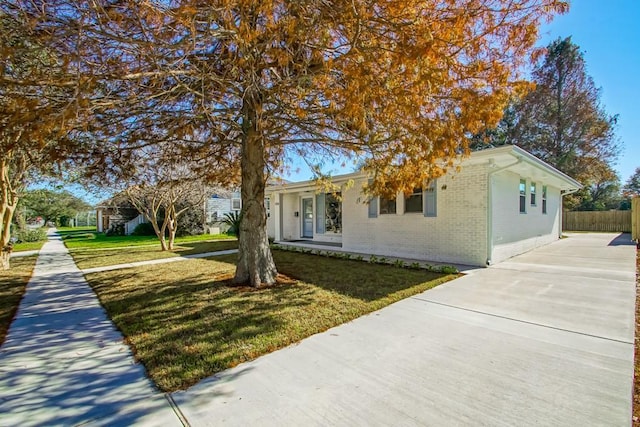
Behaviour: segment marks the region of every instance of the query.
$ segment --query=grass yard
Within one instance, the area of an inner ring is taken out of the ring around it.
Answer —
[[[68,227],[62,227],[64,226],[58,227],[56,228],[57,232],[62,235],[65,234],[74,233],[89,232],[93,232],[97,229],[95,225],[92,226]]]
[[[130,246],[155,246],[160,247],[160,243],[156,236],[111,236],[107,237],[104,233],[93,232],[73,232],[61,233],[66,246],[71,250],[76,249],[107,249],[120,248]],[[180,237],[176,238],[176,244],[188,242],[192,242],[214,240],[228,240],[233,237],[225,234],[215,235],[205,235],[200,235]]]
[[[103,266],[120,264],[166,258],[232,249],[236,249],[238,246],[237,240],[205,241],[183,242],[176,246],[173,251],[161,251],[159,245],[155,246],[132,247],[125,250],[119,249],[106,249],[102,250],[90,249],[75,249],[70,252],[79,268],[84,269]]]
[[[30,278],[38,256],[28,256],[26,257],[20,257],[11,259],[11,269],[7,271],[0,271],[0,344],[4,342],[7,333],[10,325],[14,317],[26,288],[26,286]]]
[[[39,241],[37,242],[27,242],[17,243],[13,245],[13,252],[29,251],[34,250],[40,250],[46,241]]]
[[[229,287],[228,282],[234,271],[235,255],[97,273],[87,275],[87,279],[112,319],[124,334],[135,353],[159,388],[165,391],[184,389],[215,373],[273,351],[450,280],[458,276],[355,261],[326,258],[320,256],[275,250],[273,254],[280,273],[286,276],[277,286],[258,290]]]

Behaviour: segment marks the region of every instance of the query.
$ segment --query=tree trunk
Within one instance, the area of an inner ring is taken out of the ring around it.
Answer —
[[[9,270],[10,268],[10,257],[11,251],[9,250],[1,249],[0,252],[0,270]]]
[[[264,142],[257,130],[255,109],[249,112],[245,109],[245,120],[243,124],[244,135],[242,143],[241,164],[241,178],[242,217],[240,225],[238,261],[234,279],[234,283],[241,284],[246,283],[257,288],[260,284],[270,285],[276,282],[277,270],[269,246],[266,224],[266,209],[264,204],[265,186],[265,149]]]
[[[11,224],[18,200],[10,185],[8,173],[8,168],[3,161],[0,170],[0,190],[2,196],[0,202],[0,244],[1,270],[8,270],[10,267],[10,259],[11,245],[10,240],[11,234],[10,230]]]
[[[176,226],[178,222],[172,219],[173,215],[170,215],[168,221],[168,234],[169,232],[168,241],[168,250],[173,250],[174,248],[174,244],[177,228]]]

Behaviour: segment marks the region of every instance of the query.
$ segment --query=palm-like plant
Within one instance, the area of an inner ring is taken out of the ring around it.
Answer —
[[[228,233],[233,234],[238,237],[240,233],[240,225],[242,217],[241,213],[238,211],[228,213],[224,214],[222,222],[230,227],[229,228]]]

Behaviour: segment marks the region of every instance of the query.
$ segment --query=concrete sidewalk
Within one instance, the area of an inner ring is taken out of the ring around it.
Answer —
[[[532,426],[629,426],[631,421],[635,287],[635,246],[625,234],[575,234],[568,238],[487,269],[479,269],[463,277],[307,339],[297,344],[221,373],[172,396],[191,425],[268,426],[447,426],[451,425]]]
[[[33,274],[15,320],[12,324],[5,342],[0,349],[0,426],[70,425],[86,424],[95,425],[182,425],[167,396],[157,390],[146,377],[143,366],[135,363],[129,349],[123,342],[123,337],[114,327],[73,261],[59,237],[52,235],[41,251]]]

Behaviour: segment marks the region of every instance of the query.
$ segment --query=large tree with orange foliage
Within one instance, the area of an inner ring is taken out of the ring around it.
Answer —
[[[362,157],[364,168],[373,177],[371,192],[407,190],[443,173],[459,154],[467,154],[467,136],[500,119],[502,110],[517,81],[519,68],[532,52],[540,21],[566,9],[568,3],[558,0],[310,0],[127,1],[44,2],[42,24],[57,27],[84,73],[103,83],[101,95],[103,112],[95,116],[96,131],[109,143],[120,132],[117,144],[129,146],[151,143],[150,135],[158,136],[158,130],[209,157],[213,168],[219,159],[240,166],[243,211],[235,282],[274,284],[277,272],[268,245],[264,199],[265,182],[270,172],[282,170],[292,156],[321,157]]]

